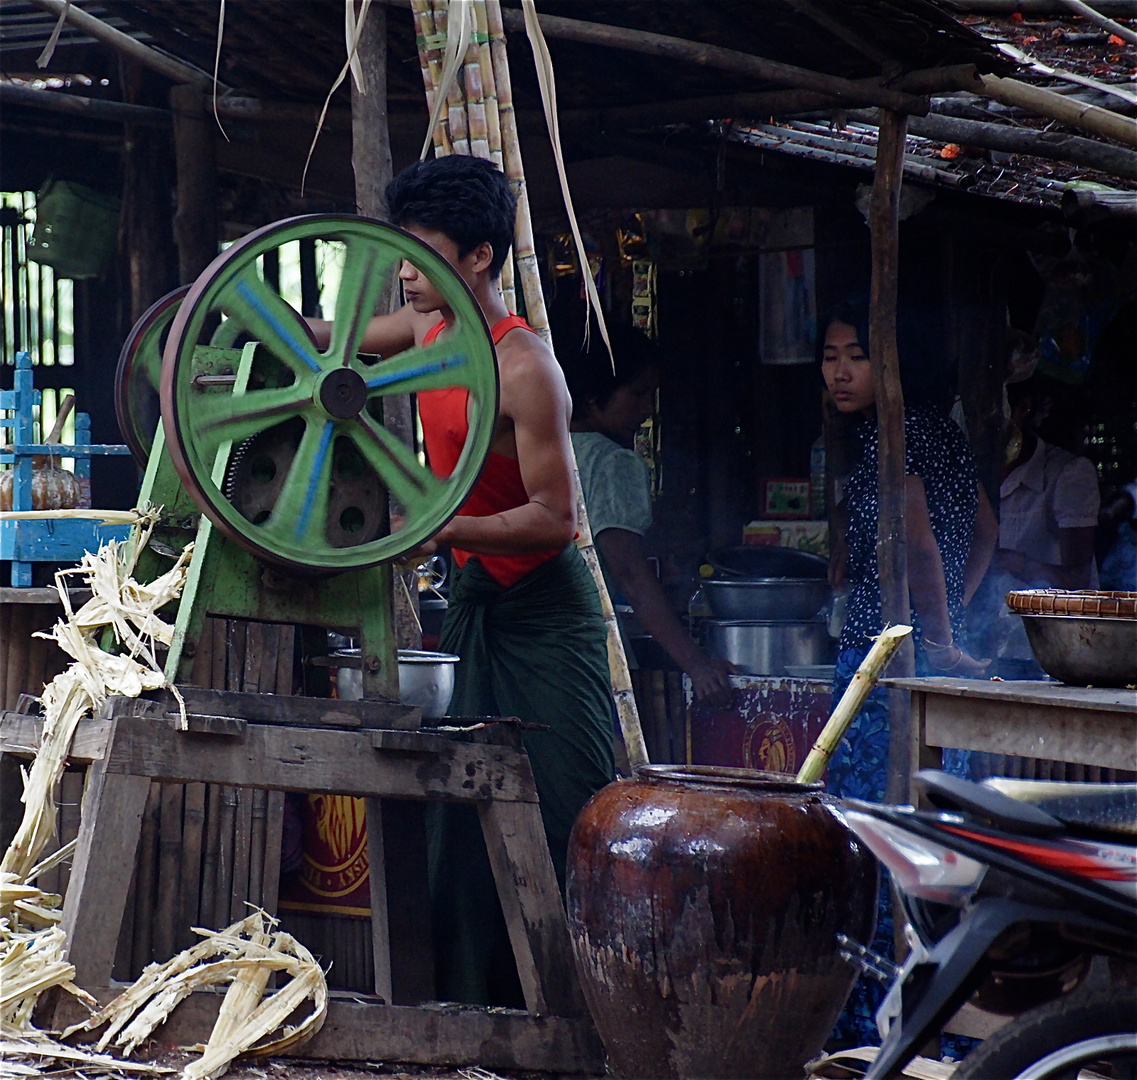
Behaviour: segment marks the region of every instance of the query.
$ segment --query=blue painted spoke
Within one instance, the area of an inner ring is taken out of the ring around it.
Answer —
[[[286,544],[300,544],[316,549],[325,546],[331,463],[331,451],[336,425],[331,419],[321,423],[311,422],[307,424],[298,449],[282,485],[270,518],[264,527],[265,531]]]
[[[422,390],[469,386],[473,373],[466,352],[454,343],[445,341],[408,350],[363,372],[368,388],[380,395],[412,393]]]
[[[254,270],[250,270],[226,288],[219,305],[254,339],[258,341],[297,374],[308,371],[320,372],[323,368],[319,355],[309,339],[299,314],[257,276]]]

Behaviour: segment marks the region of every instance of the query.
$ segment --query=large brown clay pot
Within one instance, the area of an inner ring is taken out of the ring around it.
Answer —
[[[843,823],[820,784],[796,784],[792,776],[732,768],[657,765],[640,768],[635,778],[608,784],[585,806],[573,830],[568,855],[567,900],[573,948],[588,1003],[616,1075],[639,1078],[800,1078],[804,1064],[821,1050],[855,981],[856,971],[839,956],[837,934],[870,941],[875,920],[878,877],[876,862]]]

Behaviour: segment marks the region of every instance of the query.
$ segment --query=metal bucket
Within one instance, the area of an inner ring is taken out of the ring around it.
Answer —
[[[454,689],[455,665],[460,658],[455,654],[418,650],[399,650],[399,693],[401,703],[422,707],[424,718],[431,719],[442,717],[446,714]],[[334,652],[331,657],[336,663],[336,682],[339,697],[346,700],[358,700],[362,698],[362,673],[359,649],[342,649]]]
[[[832,644],[825,621],[814,619],[806,621],[707,621],[707,648],[711,655],[732,662],[739,671],[747,674],[785,676],[788,668],[832,663]]]

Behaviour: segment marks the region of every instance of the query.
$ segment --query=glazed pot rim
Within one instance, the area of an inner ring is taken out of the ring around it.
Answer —
[[[793,773],[781,773],[734,767],[709,765],[659,764],[644,764],[634,767],[634,778],[649,781],[682,782],[774,793],[796,793],[819,792],[825,789],[822,781],[798,782]]]

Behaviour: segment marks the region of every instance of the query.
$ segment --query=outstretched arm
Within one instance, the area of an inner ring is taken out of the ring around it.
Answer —
[[[710,659],[697,644],[681,623],[647,560],[642,537],[629,529],[605,528],[594,537],[606,569],[630,604],[641,624],[661,646],[676,665],[690,676],[696,697],[712,705],[727,706],[733,697],[728,675],[734,668],[728,661]]]
[[[909,475],[906,479],[906,522],[909,588],[913,606],[919,617],[924,636],[925,652],[931,665],[941,671],[963,677],[973,677],[982,674],[988,664],[974,659],[954,644],[947,602],[947,593],[942,558],[931,526],[924,483],[920,477]]]
[[[998,537],[998,521],[982,484],[978,483],[978,503],[976,517],[967,564],[964,573],[964,585],[963,602],[965,606],[969,603],[986,573],[997,545]]]
[[[409,305],[405,305],[390,314],[374,316],[369,321],[358,351],[388,357],[408,349],[415,344],[415,324],[421,317]],[[306,322],[312,330],[319,348],[326,349],[331,339],[334,323],[328,320],[307,318]]]

